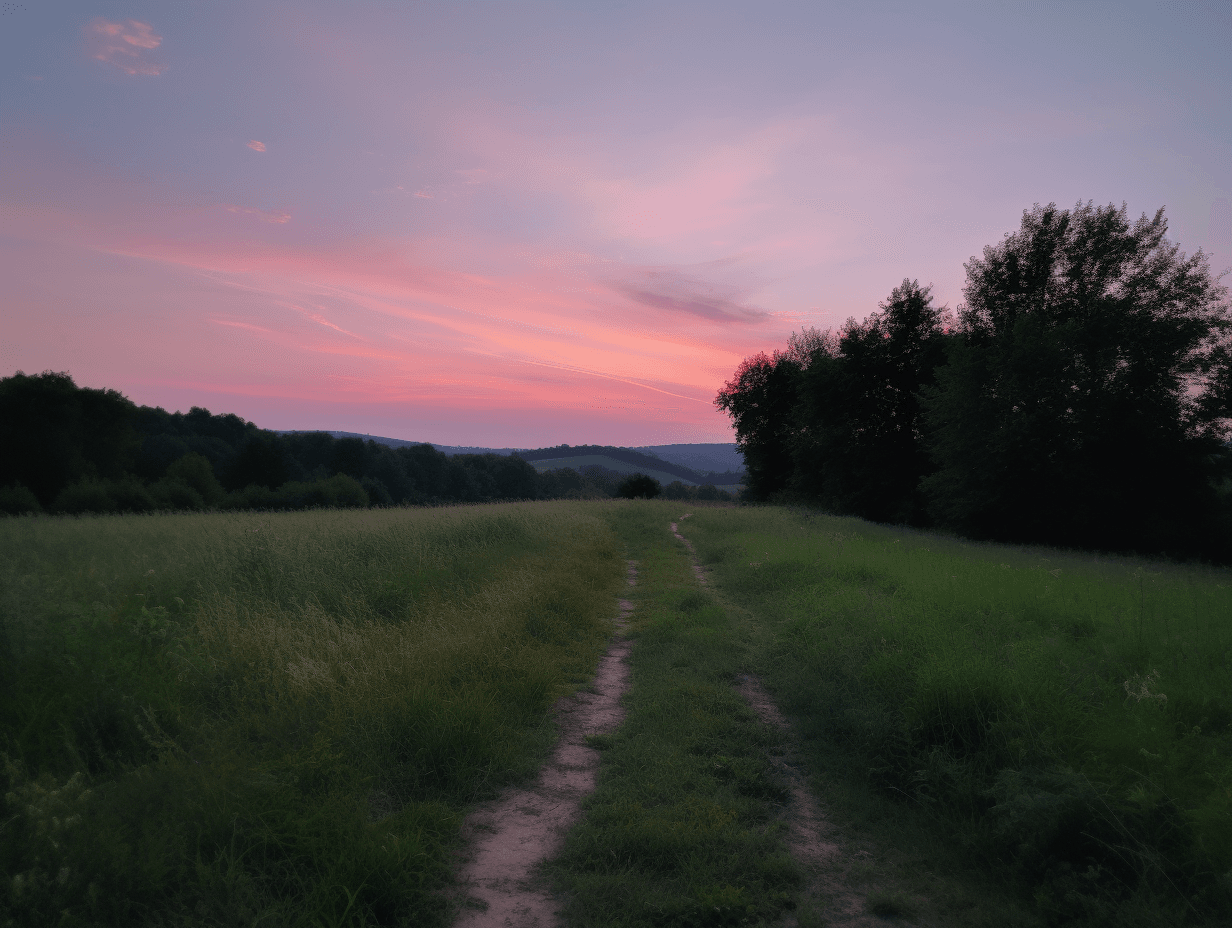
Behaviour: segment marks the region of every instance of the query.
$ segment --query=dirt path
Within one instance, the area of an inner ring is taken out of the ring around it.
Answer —
[[[531,879],[534,866],[558,852],[567,829],[576,821],[582,799],[595,789],[600,757],[599,751],[585,744],[586,737],[612,732],[625,716],[619,700],[628,687],[630,641],[621,633],[634,606],[628,599],[619,600],[618,632],[599,666],[590,692],[579,692],[563,700],[555,707],[562,733],[556,749],[532,787],[508,790],[501,797],[476,809],[462,826],[466,853],[458,878],[468,899],[453,928],[549,928],[558,924],[556,903],[548,893]],[[636,562],[628,562],[628,586],[636,585]]]
[[[740,677],[735,687],[763,723],[783,733],[785,750],[781,756],[771,758],[781,783],[790,797],[780,814],[788,829],[788,849],[808,874],[804,897],[819,913],[823,924],[837,928],[871,928],[888,924],[885,920],[869,913],[865,896],[851,889],[851,870],[864,864],[870,852],[846,842],[829,821],[808,787],[802,759],[786,720],[757,676],[745,674]],[[688,549],[694,572],[700,583],[706,584],[705,574],[692,543],[680,534],[678,525],[692,514],[687,513],[671,524],[671,531]],[[794,914],[788,916],[787,925],[794,926],[797,922]]]

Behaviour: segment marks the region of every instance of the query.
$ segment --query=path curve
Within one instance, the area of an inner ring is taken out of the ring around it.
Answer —
[[[580,691],[561,700],[555,708],[561,730],[558,744],[533,786],[509,789],[495,800],[477,807],[465,820],[462,830],[465,858],[457,877],[467,901],[453,928],[549,928],[558,924],[556,901],[531,879],[535,866],[559,852],[566,832],[577,820],[582,800],[595,789],[601,753],[586,744],[586,737],[612,732],[625,717],[620,700],[628,686],[630,641],[623,633],[633,603],[621,598],[616,636],[601,660],[590,691]],[[628,561],[627,584],[636,585],[636,562]]]

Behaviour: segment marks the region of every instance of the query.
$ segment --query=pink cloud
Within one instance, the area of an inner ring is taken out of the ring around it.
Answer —
[[[265,222],[275,224],[286,224],[291,219],[290,214],[284,211],[262,209],[251,207],[244,207],[231,204],[224,204],[223,208],[229,212],[244,215],[252,216]]]
[[[262,142],[254,139],[247,142],[247,147],[257,152],[264,152],[267,150],[266,145]]]
[[[466,444],[462,423],[513,415],[529,422],[588,423],[583,434],[548,428],[540,442],[601,440],[608,425],[637,440],[675,435],[726,441],[729,425],[710,405],[715,389],[745,355],[780,339],[769,333],[781,324],[750,304],[748,287],[712,281],[729,276],[722,268],[626,265],[582,252],[547,251],[522,244],[487,243],[499,254],[495,270],[479,273],[456,239],[346,238],[308,217],[292,225],[286,213],[232,204],[176,206],[176,196],[150,184],[104,177],[96,165],[75,165],[32,150],[23,167],[0,184],[0,229],[48,256],[43,269],[10,261],[4,275],[18,272],[30,305],[71,306],[89,292],[92,312],[72,321],[89,366],[123,390],[126,382],[207,384],[214,393],[278,396],[287,403],[420,408],[455,423],[455,431],[424,436]],[[58,309],[23,321],[37,343],[55,346]],[[101,278],[90,255],[115,257],[132,274],[111,284]],[[139,336],[152,348],[135,362],[126,346]],[[82,272],[53,274],[50,267],[72,265]]]
[[[97,18],[86,26],[86,50],[94,59],[114,66],[131,75],[157,76],[166,70],[166,65],[154,59],[149,53],[161,45],[162,37],[154,32],[150,24],[130,19],[123,23]]]
[[[743,301],[737,288],[692,276],[679,269],[667,267],[631,269],[614,283],[614,289],[640,304],[671,312],[689,314],[717,322],[732,322],[747,323],[763,319],[768,315],[764,310],[749,306]]]

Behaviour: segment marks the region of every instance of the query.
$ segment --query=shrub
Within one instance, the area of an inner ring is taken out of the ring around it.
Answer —
[[[0,513],[11,515],[42,512],[42,508],[32,491],[19,482],[10,486],[0,487]]]
[[[643,498],[651,499],[660,495],[662,489],[659,481],[644,474],[636,473],[624,479],[618,487],[618,495],[627,499]]]
[[[110,491],[109,482],[105,481],[86,479],[65,487],[56,497],[51,506],[52,512],[71,514],[112,512],[117,510],[117,503]]]
[[[200,510],[206,508],[206,504],[201,494],[193,487],[179,481],[164,479],[150,487],[150,493],[155,503],[156,508],[166,510]]]
[[[201,454],[193,452],[185,455],[174,462],[168,467],[163,479],[168,482],[177,483],[190,488],[208,505],[216,505],[224,495],[224,490],[214,474],[212,466],[208,458]],[[192,507],[174,507],[177,508],[203,508],[199,505]]]

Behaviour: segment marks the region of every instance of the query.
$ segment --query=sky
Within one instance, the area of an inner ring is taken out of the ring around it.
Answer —
[[[1203,248],[1217,273],[1232,263],[1232,2],[1208,2],[740,2],[362,2],[358,1],[0,2],[0,375],[68,370],[80,386],[116,388],[141,405],[235,413],[265,428],[343,430],[446,444],[499,447],[732,441],[730,423],[712,401],[744,356],[784,346],[791,332],[865,318],[906,278],[931,285],[936,305],[959,306],[967,261],[1015,230],[1033,204],[1126,204],[1132,219],[1164,207],[1172,238],[1189,254]]]

